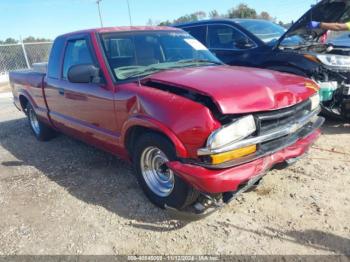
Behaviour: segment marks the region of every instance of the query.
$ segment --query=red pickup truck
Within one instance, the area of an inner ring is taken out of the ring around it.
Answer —
[[[156,205],[174,212],[201,215],[206,215],[255,185],[270,168],[281,168],[294,162],[305,153],[320,134],[319,129],[325,119],[318,116],[319,106],[318,86],[312,80],[297,76],[267,70],[225,66],[199,42],[180,29],[165,27],[115,27],[80,31],[60,36],[55,40],[47,66],[42,65],[40,70],[19,71],[9,73],[15,105],[27,115],[30,126],[36,138],[43,141],[52,138],[58,131],[129,160],[133,163],[138,181],[148,198]]]

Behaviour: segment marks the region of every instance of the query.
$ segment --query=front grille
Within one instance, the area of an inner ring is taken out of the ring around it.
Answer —
[[[287,125],[297,122],[297,120],[311,112],[311,102],[312,101],[308,100],[293,106],[283,109],[262,113],[257,114],[255,115],[257,123],[258,131],[258,135],[262,135],[272,131],[273,129],[282,128]]]

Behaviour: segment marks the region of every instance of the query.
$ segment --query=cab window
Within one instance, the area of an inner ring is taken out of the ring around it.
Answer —
[[[92,56],[88,47],[87,41],[85,39],[81,39],[79,40],[69,41],[67,44],[64,60],[63,71],[63,79],[67,79],[68,72],[69,68],[75,65],[84,64],[93,64],[93,61]]]
[[[196,26],[192,27],[184,28],[185,32],[186,31],[191,35],[198,40],[203,44],[206,45],[207,30],[207,26]]]
[[[213,49],[248,49],[253,47],[256,45],[248,37],[236,29],[230,26],[224,25],[209,25],[208,31],[209,47]]]

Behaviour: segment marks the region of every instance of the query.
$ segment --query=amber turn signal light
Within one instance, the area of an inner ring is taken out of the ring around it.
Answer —
[[[242,148],[227,152],[219,154],[211,155],[211,160],[212,164],[216,165],[246,156],[256,152],[257,150],[257,146],[255,145],[251,145],[253,146],[250,146]]]

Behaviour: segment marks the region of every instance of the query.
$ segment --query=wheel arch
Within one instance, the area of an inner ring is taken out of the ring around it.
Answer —
[[[37,108],[37,106],[33,99],[31,99],[30,95],[28,93],[24,92],[20,92],[18,95],[18,97],[22,111],[25,113],[27,113],[26,111],[26,107],[29,102],[33,107],[35,111]]]
[[[178,137],[168,128],[161,123],[153,119],[142,117],[136,117],[131,119],[125,124],[123,129],[122,142],[128,153],[132,155],[132,150],[136,142],[138,137],[139,137],[143,134],[150,132],[156,133],[162,136],[170,141],[174,147],[177,156],[185,158],[188,157],[188,152],[184,145]]]
[[[29,102],[30,104],[30,100],[27,98],[28,97],[22,94],[19,95],[19,100],[22,111],[26,114],[27,114],[27,106]]]

